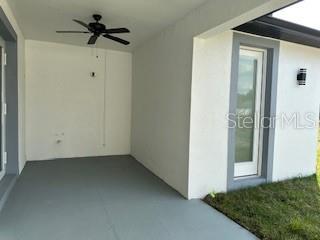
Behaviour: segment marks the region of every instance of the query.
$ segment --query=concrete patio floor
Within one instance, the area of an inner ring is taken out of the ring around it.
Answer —
[[[253,235],[204,203],[200,200],[187,201],[175,191],[129,156],[118,156],[116,157],[103,157],[70,159],[36,162],[28,162],[17,182],[0,216],[0,240],[7,240],[160,240],[215,240],[244,240],[257,239]]]

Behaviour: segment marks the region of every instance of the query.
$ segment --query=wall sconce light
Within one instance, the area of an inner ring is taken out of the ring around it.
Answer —
[[[306,79],[307,73],[307,69],[300,69],[297,76],[298,85],[306,85]]]

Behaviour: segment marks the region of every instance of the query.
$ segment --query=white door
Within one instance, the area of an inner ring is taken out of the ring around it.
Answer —
[[[1,129],[0,140],[0,144],[1,152],[0,150],[1,155],[0,162],[0,180],[4,177],[5,173],[5,166],[7,161],[6,146],[5,137],[6,133],[5,129],[6,129],[6,105],[5,84],[5,66],[6,62],[5,49],[5,44],[4,40],[0,37],[0,58],[1,62],[0,67],[0,72],[1,100],[0,110],[1,114]]]
[[[239,68],[237,88],[237,122],[235,142],[235,170],[234,174],[235,178],[244,177],[259,176],[261,171],[262,145],[263,130],[259,120],[263,117],[263,113],[266,72],[266,63],[267,51],[263,49],[245,47],[241,47],[239,55]]]

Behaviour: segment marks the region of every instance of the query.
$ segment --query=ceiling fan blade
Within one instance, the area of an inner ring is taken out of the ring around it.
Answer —
[[[107,34],[120,33],[130,33],[130,30],[126,28],[114,28],[112,29],[107,29],[103,32]]]
[[[99,36],[95,35],[92,35],[89,40],[88,43],[88,45],[94,45],[96,42]]]
[[[90,26],[82,21],[75,19],[73,19],[73,21],[81,25],[89,30],[90,30]]]
[[[106,34],[102,36],[104,37],[120,43],[125,45],[129,45],[131,43],[127,41],[117,37]]]
[[[56,31],[56,33],[91,33],[88,31]]]

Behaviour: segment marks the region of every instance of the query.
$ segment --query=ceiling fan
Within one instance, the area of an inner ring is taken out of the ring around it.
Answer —
[[[91,34],[93,35],[89,38],[88,45],[93,45],[95,44],[97,40],[101,35],[106,38],[117,42],[125,45],[129,45],[131,43],[123,39],[111,35],[109,34],[129,33],[129,29],[125,28],[117,28],[107,29],[105,25],[99,22],[102,18],[102,16],[98,14],[94,14],[93,17],[95,21],[87,24],[82,21],[74,19],[72,20],[75,22],[79,24],[87,29],[87,31],[55,31],[58,33],[76,33]]]

